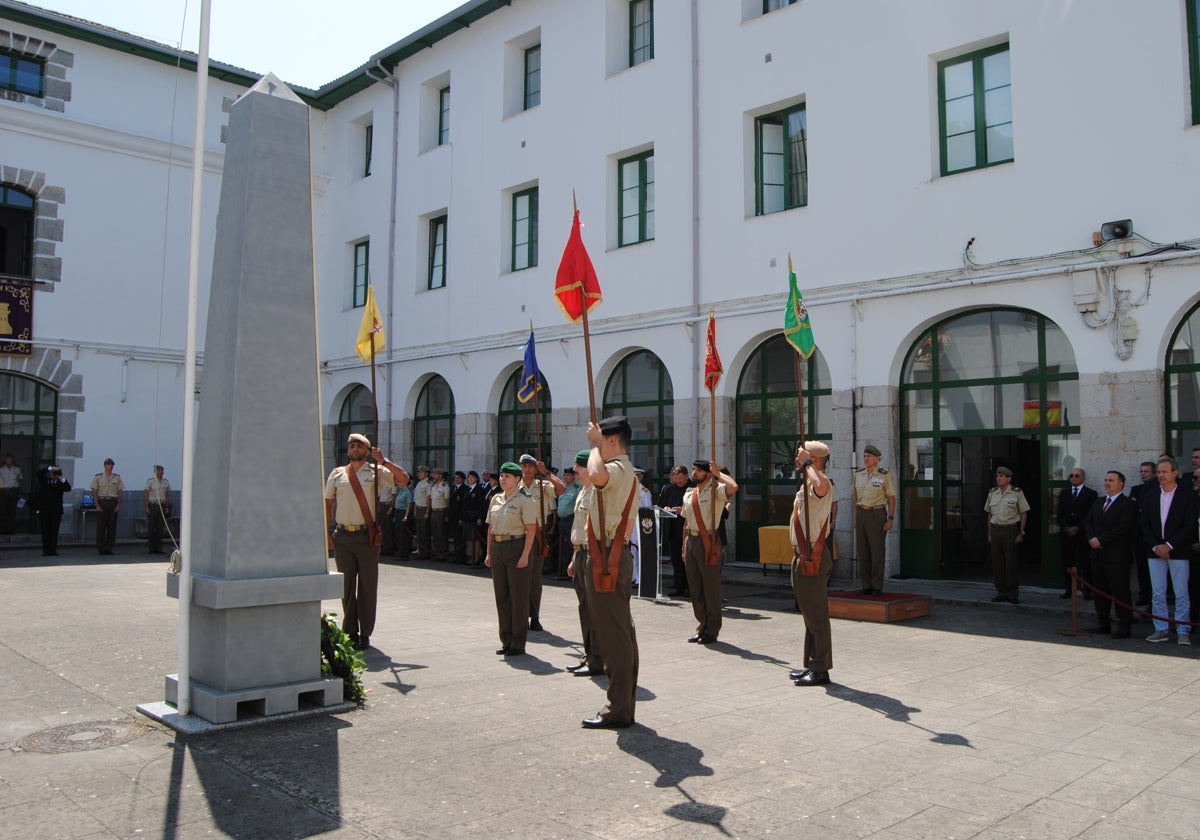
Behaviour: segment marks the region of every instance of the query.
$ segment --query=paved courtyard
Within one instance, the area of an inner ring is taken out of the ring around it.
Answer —
[[[1193,838],[1200,834],[1200,658],[1191,649],[1142,642],[1149,625],[1138,624],[1132,640],[1062,636],[1067,620],[1052,593],[1022,595],[1022,606],[988,605],[960,597],[935,600],[931,617],[890,625],[835,621],[833,686],[795,688],[785,674],[799,663],[802,622],[777,574],[733,573],[721,641],[707,648],[683,641],[694,630],[688,605],[634,601],[641,653],[638,725],[623,731],[583,731],[578,724],[602,705],[604,679],[576,678],[563,671],[579,653],[574,593],[562,583],[546,586],[542,633],[530,634],[529,657],[506,661],[496,656],[495,614],[488,577],[435,564],[384,564],[379,622],[368,657],[366,709],[184,738],[137,713],[136,705],[163,698],[163,675],[176,671],[176,602],[164,596],[165,563],[147,560],[140,544],[100,561],[90,549],[69,549],[58,559],[16,549],[0,553],[0,837],[485,838],[785,837],[846,838],[1090,838]]]

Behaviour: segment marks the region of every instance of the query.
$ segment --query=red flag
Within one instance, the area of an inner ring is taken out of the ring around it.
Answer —
[[[715,393],[715,389],[723,372],[723,366],[716,347],[715,316],[714,312],[710,310],[706,342],[705,359],[705,386],[710,392]]]
[[[555,296],[566,317],[573,322],[583,318],[585,298],[588,311],[602,300],[598,279],[582,239],[579,212],[576,208],[569,237],[556,275]]]

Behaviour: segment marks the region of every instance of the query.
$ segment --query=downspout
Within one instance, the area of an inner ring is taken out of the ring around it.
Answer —
[[[699,121],[698,11],[698,0],[690,0],[691,46],[691,127],[692,199],[692,308],[694,317],[698,319],[700,315],[700,223],[699,215],[700,199]],[[698,320],[692,322],[691,338],[693,345],[693,367],[692,386],[694,394],[692,405],[693,438],[695,442],[695,451],[700,453],[700,407],[701,355],[704,344],[700,337],[701,332]],[[716,452],[709,454],[708,458],[716,458]]]

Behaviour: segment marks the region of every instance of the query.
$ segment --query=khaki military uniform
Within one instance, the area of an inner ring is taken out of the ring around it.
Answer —
[[[157,554],[162,552],[163,535],[166,524],[171,515],[169,496],[171,488],[168,479],[149,478],[144,491],[147,525],[148,553]]]
[[[864,468],[855,471],[853,485],[855,512],[855,536],[861,588],[879,591],[883,589],[886,570],[886,525],[888,514],[888,501],[896,496],[893,476],[885,469],[877,469],[873,473]]]
[[[451,490],[449,483],[444,479],[433,483],[430,489],[429,510],[431,549],[437,560],[449,560],[448,525],[447,521]]]
[[[110,476],[102,472],[95,475],[91,483],[91,489],[99,512],[96,533],[96,547],[101,555],[111,555],[115,544],[118,513],[122,494],[125,488],[120,475],[114,472]]]
[[[578,603],[578,612],[584,649],[584,660],[587,670],[595,672],[604,672],[604,659],[590,617],[587,595],[587,583],[592,573],[587,534],[587,519],[590,508],[594,503],[594,488],[590,485],[576,495],[570,533],[574,562],[573,584]]]
[[[531,496],[519,488],[510,496],[501,492],[492,497],[486,517],[488,528],[488,553],[490,557],[494,594],[497,611],[501,648],[513,651],[524,651],[527,639],[529,618],[529,592],[532,563],[528,563],[522,568],[517,565],[526,553],[527,525],[536,525],[538,518],[537,509]],[[529,555],[535,548],[530,540]]]
[[[0,465],[0,534],[14,534],[17,508],[23,478],[21,469],[15,465],[11,467]]]
[[[427,477],[417,482],[414,491],[414,507],[415,527],[419,559],[426,560],[431,558],[430,500],[432,488],[434,484],[431,478]]]
[[[529,618],[533,621],[539,621],[543,587],[542,578],[544,567],[543,547],[546,543],[546,520],[556,512],[557,491],[553,484],[547,480],[535,478],[528,486],[521,479],[521,489],[533,498],[535,508],[538,512],[538,543],[531,553],[530,559],[532,568],[531,577]]]
[[[380,547],[371,545],[364,517],[348,475],[349,466],[338,466],[328,475],[323,498],[334,501],[334,552],[336,568],[343,575],[342,630],[356,639],[370,638],[376,621],[379,559]],[[375,471],[378,470],[380,491],[394,486],[395,478],[388,469],[364,463],[356,473],[373,519],[378,523],[378,511],[375,507]]]
[[[726,484],[717,481],[712,473],[703,486],[688,488],[684,494],[682,510],[685,526],[683,553],[685,569],[698,635],[718,638],[722,625],[721,565],[719,560],[721,548],[717,530],[728,499]],[[711,552],[718,558],[716,563],[709,563],[693,503],[694,498],[698,501],[702,520],[707,531]]]
[[[803,650],[803,668],[828,672],[833,667],[832,640],[828,601],[828,585],[833,569],[833,561],[826,543],[817,576],[801,575],[798,548],[791,569],[791,582],[805,625],[805,634]],[[832,527],[831,517],[833,501],[836,497],[832,483],[827,496],[819,497],[814,492],[815,484],[812,478],[808,478],[808,492],[797,491],[794,504],[794,512],[803,530],[805,521],[805,504],[808,508],[808,530],[804,533],[811,547],[817,543],[823,526],[828,525],[831,533]],[[792,545],[796,546],[796,529],[789,518],[789,531]]]
[[[991,561],[993,565],[994,582],[998,595],[1008,598],[1015,603],[1019,597],[1019,565],[1016,539],[1020,534],[1021,515],[1030,509],[1023,492],[1011,484],[1005,491],[995,486],[989,491],[984,508],[988,516]]]
[[[605,517],[601,527],[598,504],[588,511],[587,520],[605,557],[589,557],[589,567],[605,563],[611,543],[618,538],[622,543],[618,568],[609,567],[610,573],[617,575],[616,588],[611,592],[596,592],[591,567],[585,577],[590,618],[604,661],[604,670],[609,679],[606,705],[599,711],[599,717],[619,723],[633,723],[635,719],[636,691],[639,666],[639,656],[635,629],[630,609],[632,591],[633,559],[625,534],[616,534],[622,514],[637,481],[628,455],[621,455],[604,463],[609,477],[606,486],[595,489],[602,494]],[[636,516],[637,510],[631,506],[630,517]]]

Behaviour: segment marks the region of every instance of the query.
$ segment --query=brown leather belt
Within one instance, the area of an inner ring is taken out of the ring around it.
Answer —
[[[361,531],[365,531],[367,527],[365,524],[359,525],[350,525],[338,524],[335,528],[339,531],[351,533]]]

